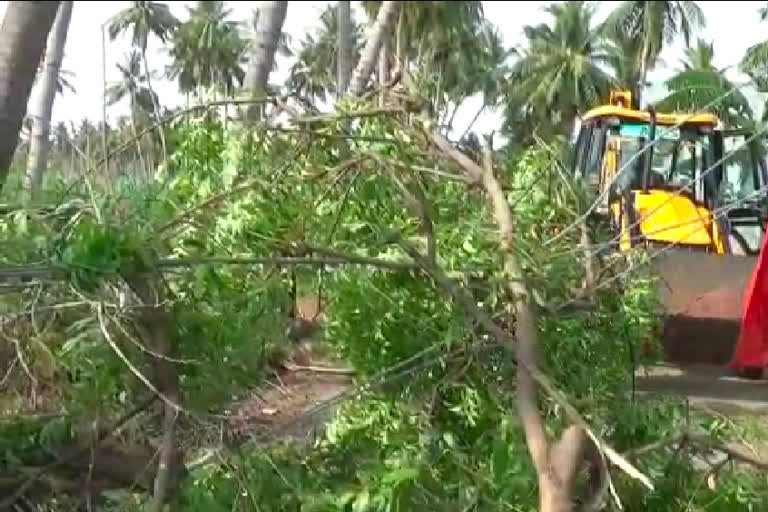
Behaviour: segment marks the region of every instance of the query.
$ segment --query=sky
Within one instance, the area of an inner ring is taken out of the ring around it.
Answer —
[[[102,2],[89,2],[75,1],[62,68],[75,73],[71,81],[76,90],[75,95],[70,92],[56,97],[53,113],[53,123],[61,121],[78,123],[84,117],[92,121],[101,121],[103,80],[102,65],[102,25],[118,12],[130,4],[126,1]],[[738,83],[745,82],[747,78],[734,69],[749,46],[768,38],[768,22],[761,23],[756,11],[764,2],[744,1],[704,1],[698,2],[706,17],[707,27],[700,35],[705,39],[714,41],[716,67],[728,68],[728,77]],[[506,47],[524,43],[523,26],[549,21],[549,15],[541,9],[552,2],[519,2],[495,1],[482,3],[486,17],[500,28]],[[290,2],[284,27],[296,43],[309,31],[318,26],[320,12],[331,2]],[[648,93],[651,100],[664,89],[658,84],[677,69],[685,48],[681,40],[663,51],[661,64],[648,76],[655,84]],[[126,38],[106,44],[106,79],[108,83],[118,79],[115,63],[123,60],[130,47],[130,41]],[[455,131],[460,134],[482,104],[481,98],[472,98],[463,104],[456,117]],[[184,102],[173,83],[156,81],[152,83],[163,104],[170,107]],[[151,39],[148,54],[150,68],[162,70],[170,61],[160,43]],[[233,20],[250,20],[251,14],[260,2],[227,2]],[[473,128],[481,134],[499,129],[500,121],[498,114],[491,112],[480,117]],[[279,58],[277,71],[270,76],[270,82],[282,82],[287,75],[291,61]],[[187,7],[195,2],[170,1],[171,10],[183,21],[187,16]],[[128,113],[127,103],[108,108],[107,116],[111,120]],[[597,15],[597,22],[606,16],[616,2],[601,2]],[[756,93],[745,91],[758,112],[762,101]],[[353,2],[353,14],[361,23],[363,19],[357,2]],[[4,15],[7,1],[0,1],[0,16]]]

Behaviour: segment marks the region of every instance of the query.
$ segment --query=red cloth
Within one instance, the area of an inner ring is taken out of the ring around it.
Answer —
[[[762,368],[768,366],[768,233],[763,238],[761,251],[746,290],[739,337],[730,366],[731,368],[742,369],[751,367]]]

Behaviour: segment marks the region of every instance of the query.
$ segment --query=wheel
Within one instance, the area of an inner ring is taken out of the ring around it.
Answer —
[[[745,379],[754,380],[758,380],[762,378],[763,368],[759,367],[745,367],[737,370],[738,376]]]

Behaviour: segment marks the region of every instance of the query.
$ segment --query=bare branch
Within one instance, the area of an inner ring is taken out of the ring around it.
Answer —
[[[390,176],[402,193],[405,199],[406,207],[410,210],[412,214],[419,218],[422,234],[426,239],[427,249],[427,253],[430,260],[435,261],[436,257],[436,244],[433,225],[429,211],[429,206],[423,191],[418,183],[412,184],[410,187],[399,178],[392,166],[377,158],[379,162],[388,172]]]
[[[686,437],[686,433],[677,433],[671,436],[663,438],[643,446],[625,452],[625,457],[629,460],[633,460],[640,456],[666,447],[681,441]]]
[[[311,366],[305,366],[295,365],[288,363],[284,363],[283,365],[286,370],[294,372],[305,372],[325,374],[348,375],[354,375],[357,373],[354,369],[329,367]]]
[[[720,443],[704,435],[688,432],[685,436],[690,442],[706,450],[717,451],[724,453],[733,459],[753,466],[764,471],[768,471],[768,461],[755,456],[747,452],[742,445],[736,443],[730,444],[726,444]]]
[[[405,110],[401,108],[391,107],[383,107],[362,111],[345,112],[330,114],[326,114],[314,116],[298,117],[290,120],[293,124],[301,124],[327,122],[327,123],[346,119],[351,119],[377,117],[389,115],[404,114]]]
[[[417,266],[410,262],[404,262],[390,261],[374,258],[341,253],[327,249],[318,248],[317,252],[326,251],[334,253],[334,257],[318,258],[290,257],[260,257],[238,258],[185,258],[163,259],[157,263],[157,268],[166,268],[187,267],[210,264],[225,265],[239,265],[248,266],[255,265],[296,266],[304,265],[315,266],[365,265],[400,271],[407,270],[418,270]],[[310,251],[315,252],[314,247]]]
[[[753,466],[764,471],[768,471],[768,460],[759,457],[748,452],[743,444],[739,443],[722,443],[711,438],[703,434],[699,434],[688,431],[683,431],[658,440],[637,448],[627,451],[624,456],[628,459],[634,459],[642,455],[674,445],[681,443],[687,443],[690,445],[694,445],[701,449],[709,451],[718,451],[724,453],[731,459],[739,461]]]
[[[158,389],[128,358],[123,351],[119,348],[110,335],[102,312],[103,306],[98,303],[96,310],[101,330],[105,340],[113,351],[126,366],[135,377],[140,381],[153,393],[175,410],[180,411],[184,410],[181,405]]]

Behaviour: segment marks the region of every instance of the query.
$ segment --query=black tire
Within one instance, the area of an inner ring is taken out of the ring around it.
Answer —
[[[762,378],[763,371],[763,367],[745,367],[737,370],[737,373],[740,378],[751,380],[758,380]]]

